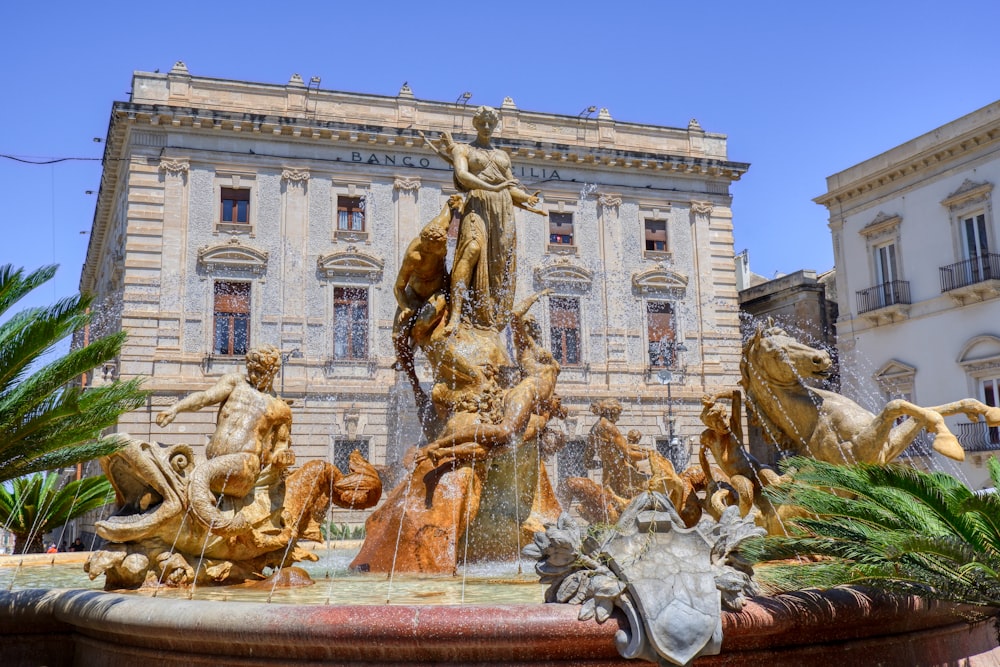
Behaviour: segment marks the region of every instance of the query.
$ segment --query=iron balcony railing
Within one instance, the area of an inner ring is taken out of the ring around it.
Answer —
[[[860,314],[899,304],[911,304],[909,282],[897,280],[885,283],[856,292],[858,312]]]
[[[958,440],[966,452],[1000,451],[1000,428],[987,426],[986,422],[967,422],[959,424]]]
[[[1000,254],[989,253],[940,268],[941,291],[945,292],[994,279],[1000,279]]]

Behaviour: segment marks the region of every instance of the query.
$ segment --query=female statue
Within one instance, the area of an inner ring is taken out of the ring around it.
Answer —
[[[460,191],[468,193],[462,215],[452,275],[450,316],[443,334],[452,333],[462,319],[479,328],[501,330],[506,326],[511,316],[516,284],[516,234],[513,210],[515,206],[544,215],[533,207],[538,203],[537,193],[531,195],[522,190],[512,173],[510,159],[507,153],[493,146],[490,140],[499,122],[499,114],[494,108],[484,106],[478,108],[472,120],[478,136],[471,144],[456,144],[446,132],[441,139],[440,154],[453,164],[455,185]]]

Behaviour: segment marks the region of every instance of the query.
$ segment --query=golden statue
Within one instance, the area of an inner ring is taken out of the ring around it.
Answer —
[[[538,193],[527,194],[513,176],[510,159],[506,152],[494,147],[491,140],[500,119],[498,112],[491,107],[481,106],[472,119],[478,137],[470,144],[455,143],[448,133],[444,133],[436,150],[454,166],[454,180],[456,188],[468,194],[462,214],[457,247],[451,274],[450,316],[444,331],[446,335],[454,331],[462,318],[477,327],[502,330],[510,319],[514,304],[516,267],[516,234],[514,216],[514,206],[542,215],[546,214],[534,208],[538,202]]]

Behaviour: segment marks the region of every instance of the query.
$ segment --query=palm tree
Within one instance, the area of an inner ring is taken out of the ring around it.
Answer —
[[[0,523],[15,536],[14,553],[38,553],[43,551],[42,535],[91,510],[102,507],[114,499],[114,489],[104,475],[74,480],[57,489],[60,475],[53,473],[38,473],[0,484]]]
[[[773,501],[801,506],[813,515],[792,520],[792,536],[759,538],[744,543],[741,552],[749,561],[760,562],[817,557],[795,563],[757,565],[760,581],[773,591],[842,585],[864,585],[891,592],[991,607],[1000,607],[1000,499],[995,488],[1000,487],[1000,462],[994,456],[988,463],[994,490],[975,493],[952,476],[938,472],[926,473],[900,464],[840,466],[808,459],[790,459],[789,466],[796,468],[794,482],[774,488],[768,494]]]
[[[72,385],[81,375],[116,357],[125,339],[125,332],[101,338],[42,365],[40,358],[66,337],[82,329],[90,320],[90,297],[79,295],[61,300],[52,306],[28,308],[12,315],[0,327],[0,482],[43,470],[51,470],[110,454],[125,443],[114,435],[102,437],[100,432],[116,423],[120,415],[143,404],[145,397],[137,380],[84,389]],[[0,267],[0,319],[21,298],[53,277],[57,267],[48,265],[30,273],[6,265]]]

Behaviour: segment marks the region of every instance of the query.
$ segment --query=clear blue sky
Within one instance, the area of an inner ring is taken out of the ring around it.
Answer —
[[[113,9],[97,9],[93,3],[56,1],[40,4],[11,2],[4,11],[0,80],[0,153],[31,159],[99,156],[112,102],[127,99],[132,70],[165,71],[182,59],[195,75],[285,84],[292,73],[322,77],[322,88],[393,95],[406,80],[419,98],[452,101],[465,90],[473,92],[471,103],[497,105],[509,94],[522,109],[575,115],[590,104],[608,108],[615,119],[682,127],[695,117],[706,130],[729,135],[729,159],[752,163],[749,172],[733,186],[737,250],[750,249],[752,270],[767,276],[808,268],[827,270],[833,263],[825,209],[810,201],[825,191],[825,177],[996,100],[1000,55],[993,28],[1000,22],[1000,4],[994,0],[971,1],[701,2],[662,0],[603,2],[351,2],[133,3]],[[99,161],[71,161],[38,167],[0,158],[0,224],[6,238],[0,260],[32,268],[51,261],[62,265],[58,278],[39,295],[44,302],[76,291],[93,215],[100,174]]]

